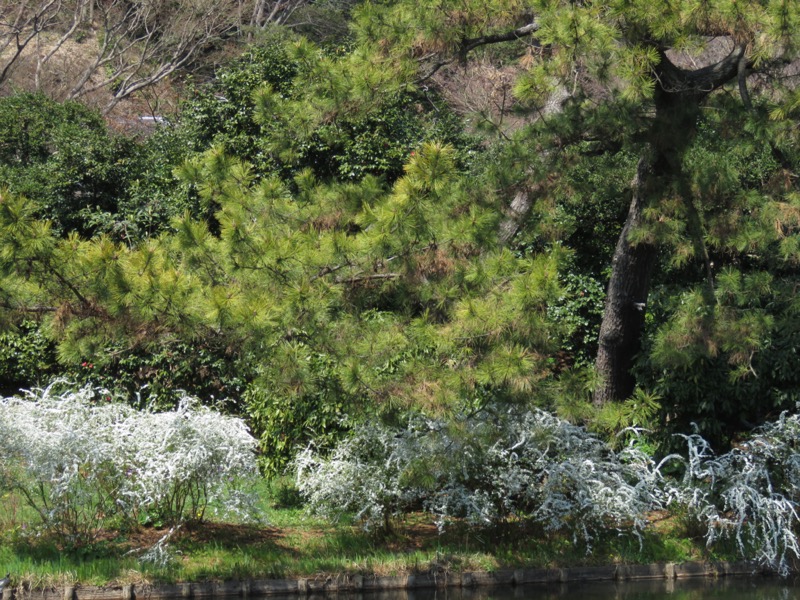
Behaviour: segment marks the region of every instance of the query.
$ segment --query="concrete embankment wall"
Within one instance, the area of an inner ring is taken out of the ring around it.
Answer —
[[[388,577],[354,575],[324,576],[286,580],[265,580],[185,583],[156,585],[135,584],[104,587],[72,586],[36,590],[4,589],[2,600],[159,600],[165,599],[208,600],[287,595],[305,596],[341,592],[378,592],[392,590],[409,590],[452,587],[475,588],[490,586],[518,586],[538,584],[597,581],[671,580],[695,577],[718,577],[747,576],[763,574],[755,564],[742,562],[721,562],[713,563],[692,562],[643,565],[621,565],[606,567],[578,567],[558,569],[532,569],[502,570],[494,572],[427,573]]]

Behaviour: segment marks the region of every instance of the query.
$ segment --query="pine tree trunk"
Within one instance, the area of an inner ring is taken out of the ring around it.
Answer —
[[[641,157],[632,186],[633,193],[625,225],[616,246],[612,262],[612,273],[608,288],[603,319],[600,331],[596,368],[601,377],[601,385],[595,390],[594,402],[598,405],[627,398],[633,393],[635,383],[631,370],[635,356],[639,350],[651,277],[655,263],[656,249],[651,243],[630,244],[629,233],[642,224],[648,179],[653,176],[649,158]]]
[[[631,371],[636,355],[640,350],[650,283],[656,261],[657,250],[654,244],[645,242],[631,243],[630,233],[644,225],[644,208],[657,203],[669,189],[681,189],[682,170],[681,166],[682,156],[696,129],[700,102],[705,93],[665,91],[657,88],[655,96],[656,113],[644,152],[639,161],[632,185],[632,198],[626,220],[612,259],[612,272],[608,287],[603,318],[600,329],[596,367],[602,381],[594,393],[594,403],[599,406],[612,401],[621,401],[631,396],[635,387],[635,380]]]

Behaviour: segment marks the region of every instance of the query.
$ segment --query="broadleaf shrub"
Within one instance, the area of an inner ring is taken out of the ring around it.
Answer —
[[[257,443],[240,419],[223,415],[201,406],[193,398],[185,397],[175,410],[167,412],[140,411],[114,401],[107,392],[89,387],[57,393],[53,386],[30,392],[26,398],[11,397],[0,400],[0,459],[8,466],[5,484],[18,490],[37,512],[45,529],[73,547],[91,542],[101,527],[107,525],[132,525],[141,520],[157,520],[163,524],[178,525],[188,520],[201,519],[209,506],[242,517],[256,516],[254,498],[243,492],[242,484],[257,474],[254,451]]]

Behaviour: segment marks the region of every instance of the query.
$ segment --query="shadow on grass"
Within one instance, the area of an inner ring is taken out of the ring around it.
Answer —
[[[131,577],[163,582],[238,579],[288,578],[318,574],[336,575],[350,573],[387,575],[415,573],[431,573],[522,568],[662,562],[675,562],[708,557],[702,543],[684,536],[654,531],[645,532],[641,537],[609,530],[597,535],[589,545],[568,535],[547,532],[540,526],[527,522],[509,522],[489,528],[477,528],[461,522],[451,523],[441,535],[427,515],[411,515],[397,522],[390,532],[367,532],[351,524],[328,525],[313,521],[295,522],[292,526],[272,527],[206,522],[185,524],[168,543],[175,559],[168,565],[160,567],[138,563],[137,557],[166,533],[164,529],[142,528],[122,535],[109,533],[94,544],[80,548],[66,549],[44,539],[19,538],[15,543],[0,545],[0,567],[18,573],[68,574],[75,580],[90,584],[131,581]]]

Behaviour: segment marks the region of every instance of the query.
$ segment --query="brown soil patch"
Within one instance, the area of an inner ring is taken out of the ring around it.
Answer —
[[[204,545],[212,543],[227,547],[267,545],[286,545],[287,538],[291,537],[309,542],[323,538],[331,533],[331,528],[321,527],[310,527],[281,529],[272,527],[213,522],[193,522],[185,524],[172,534],[171,543],[191,545]],[[392,532],[376,535],[382,546],[392,551],[405,552],[428,548],[440,541],[440,535],[435,525],[412,514],[407,520],[396,525]],[[150,548],[170,532],[170,528],[140,527],[121,536],[116,531],[103,532],[98,535],[97,541],[118,546],[120,550],[126,551],[137,548]],[[353,526],[354,533],[362,533],[359,527]]]
[[[274,544],[286,536],[286,532],[274,528],[225,523],[205,522],[193,522],[185,524],[172,534],[171,543],[198,545],[207,544],[212,542],[225,546],[234,547],[244,545]],[[123,551],[140,548],[150,548],[170,533],[170,528],[140,527],[122,535],[113,531],[105,531],[98,534],[96,540],[119,548]]]

